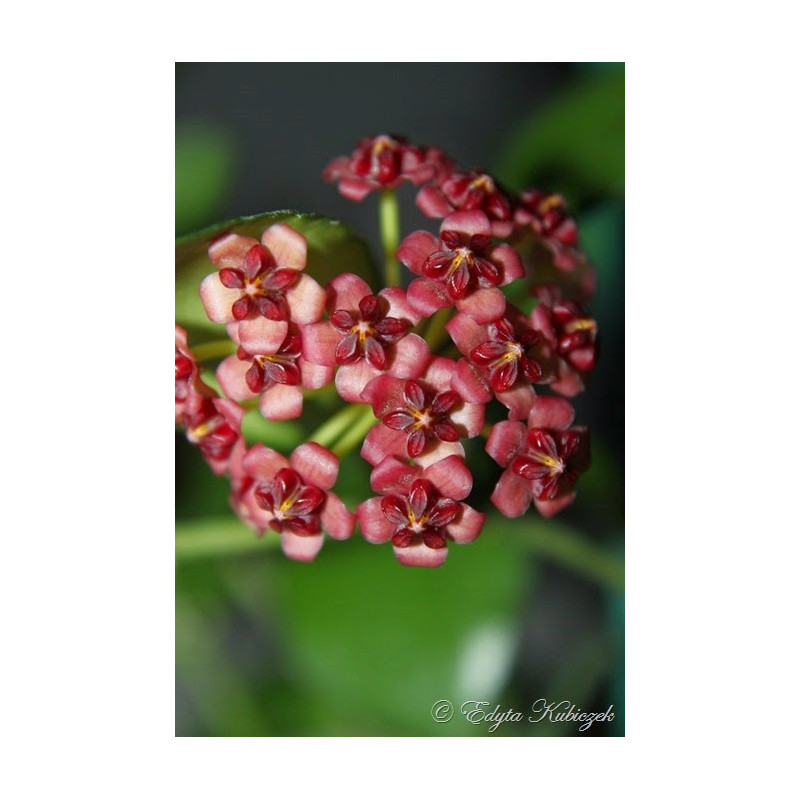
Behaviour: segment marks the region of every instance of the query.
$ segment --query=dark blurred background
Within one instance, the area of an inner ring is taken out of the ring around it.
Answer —
[[[176,235],[182,235],[223,219],[280,209],[317,212],[346,222],[379,250],[375,197],[354,205],[320,178],[327,161],[348,153],[363,136],[391,131],[443,149],[464,167],[484,166],[514,191],[533,185],[565,195],[578,221],[582,244],[598,270],[598,291],[590,309],[600,325],[601,358],[587,391],[576,400],[577,422],[591,426],[593,466],[578,484],[578,501],[550,522],[533,511],[517,522],[492,514],[480,539],[466,547],[451,546],[447,564],[438,571],[413,570],[397,566],[389,546],[371,547],[357,536],[345,543],[328,541],[315,562],[297,565],[253,538],[228,509],[226,480],[214,477],[180,432],[176,433],[176,736],[360,735],[624,735],[623,469],[624,437],[624,65],[599,63],[397,64],[180,64],[176,65]],[[447,724],[435,724],[429,711],[436,700],[482,700],[522,712],[541,697],[598,712],[613,704],[616,719],[579,734],[575,724],[504,724],[493,734],[456,716]],[[470,503],[490,513],[488,497],[500,471],[472,440],[467,456],[477,478]],[[353,453],[340,470],[341,494],[352,508],[365,494],[369,471]],[[404,235],[418,228],[439,228],[414,208],[412,187],[399,189]]]

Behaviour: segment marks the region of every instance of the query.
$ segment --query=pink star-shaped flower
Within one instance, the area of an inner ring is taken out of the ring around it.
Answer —
[[[484,515],[461,501],[467,497],[472,487],[472,477],[462,458],[452,455],[426,467],[412,466],[392,457],[385,459],[371,473],[371,488],[382,496],[369,499],[358,506],[357,513],[360,528],[365,539],[375,545],[392,541],[395,554],[400,563],[410,566],[437,567],[444,563],[447,556],[447,542],[452,541],[461,544],[473,541],[481,532],[485,519]]]

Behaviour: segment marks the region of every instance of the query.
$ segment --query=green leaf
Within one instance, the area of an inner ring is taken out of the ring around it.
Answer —
[[[207,250],[210,242],[224,233],[231,232],[258,238],[265,229],[274,224],[284,223],[303,234],[308,242],[308,257],[306,272],[323,285],[340,273],[351,272],[361,276],[377,291],[377,275],[367,243],[341,223],[316,214],[303,214],[287,210],[282,210],[223,222],[191,235],[179,238],[176,242],[176,323],[187,329],[190,346],[217,339],[224,334],[224,326],[207,319],[197,288],[204,277],[216,269],[208,258]]]
[[[230,192],[233,182],[234,152],[233,144],[226,132],[206,126],[200,127],[194,125],[177,128],[175,138],[175,212],[176,234],[180,234],[206,224],[215,218]]]
[[[624,86],[624,69],[593,74],[560,95],[553,103],[532,115],[519,127],[506,146],[496,168],[497,176],[512,189],[518,191],[530,185],[565,193],[573,203],[582,201],[594,193],[622,195],[624,189],[625,109]],[[557,175],[557,183],[551,183]]]

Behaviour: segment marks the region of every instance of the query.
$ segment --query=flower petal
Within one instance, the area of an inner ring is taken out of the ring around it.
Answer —
[[[520,451],[526,446],[527,428],[523,423],[514,421],[501,421],[493,426],[485,447],[487,453],[502,467],[507,467]]]
[[[467,237],[475,235],[487,236],[491,236],[491,225],[489,220],[485,213],[479,210],[468,210],[466,211],[456,211],[444,218],[441,224],[441,230],[452,230],[457,231]]]
[[[309,362],[301,358],[298,362],[301,372],[301,382],[304,389],[317,389],[327,385],[334,379],[334,368],[331,366],[325,366]]]
[[[243,265],[245,255],[252,247],[258,245],[258,240],[252,237],[231,233],[221,236],[209,245],[208,254],[212,263],[219,268],[240,269]]]
[[[281,538],[281,546],[284,553],[288,558],[298,561],[307,562],[312,561],[320,551],[324,541],[324,537],[321,533],[316,535],[306,536],[297,535],[287,531],[280,534]]]
[[[335,377],[335,385],[340,396],[344,401],[358,403],[363,402],[362,393],[366,385],[373,379],[379,376],[381,372],[377,370],[370,364],[362,359],[356,362],[339,367]]]
[[[247,384],[245,376],[252,364],[248,361],[243,361],[233,354],[225,358],[219,365],[216,371],[216,377],[224,394],[233,400],[240,401],[253,398],[257,395],[252,392]]]
[[[534,504],[539,512],[543,517],[550,518],[569,505],[576,499],[576,492],[572,492],[562,497],[547,501],[543,500],[534,500]]]
[[[410,283],[407,294],[409,303],[416,312],[423,317],[429,317],[442,308],[452,307],[453,302],[448,293],[444,283],[422,277],[414,280]]]
[[[356,514],[363,538],[372,544],[381,544],[390,540],[395,532],[395,527],[385,516],[381,507],[382,497],[373,497],[362,503],[357,507]]]
[[[377,465],[385,458],[390,456],[403,459],[407,458],[406,447],[406,433],[392,430],[380,423],[372,427],[365,438],[360,452],[362,457],[373,466]]]
[[[364,296],[372,294],[372,290],[362,278],[352,273],[343,273],[332,279],[327,286],[327,310],[331,314],[340,309],[348,310],[359,314],[359,303]]]
[[[442,496],[459,501],[468,496],[473,487],[473,478],[462,457],[451,455],[426,467],[423,472],[423,477],[432,482]]]
[[[486,342],[490,339],[486,326],[478,323],[469,315],[462,313],[458,313],[448,321],[445,327],[458,348],[465,356],[469,356],[473,349]]]
[[[439,240],[427,231],[416,231],[405,238],[396,252],[396,256],[413,274],[422,275],[422,266],[429,255],[439,249]]]
[[[434,187],[424,187],[417,195],[415,201],[418,208],[427,216],[431,218],[440,218],[445,217],[452,211],[452,207],[440,190]]]
[[[356,516],[350,511],[339,497],[332,493],[328,493],[327,499],[320,515],[323,530],[327,532],[332,538],[341,540],[349,538],[352,534],[356,523]]]
[[[288,331],[288,322],[272,320],[262,317],[258,317],[251,320],[245,320],[239,323],[238,337],[241,344],[247,352],[253,355],[260,354],[274,354],[279,350],[285,339]]]
[[[366,402],[372,406],[375,416],[381,419],[392,411],[402,408],[405,404],[404,392],[406,381],[389,375],[382,374],[369,381],[361,393],[362,402]]]
[[[533,428],[546,428],[558,430],[569,428],[574,419],[574,410],[570,402],[562,398],[551,396],[543,396],[539,395],[536,399],[528,417],[528,427]]]
[[[491,260],[501,267],[503,279],[500,285],[506,285],[515,280],[524,277],[525,271],[520,257],[514,248],[507,244],[501,244],[491,249]]]
[[[274,476],[279,470],[289,467],[289,461],[278,452],[261,444],[255,444],[247,451],[242,460],[242,464],[247,475],[261,481],[271,482]]]
[[[274,384],[262,393],[259,405],[261,414],[267,419],[275,421],[285,420],[298,418],[302,414],[303,398],[302,389],[295,385]]]
[[[431,358],[431,354],[427,344],[423,338],[411,332],[389,349],[389,365],[388,370],[391,375],[400,378],[416,378],[422,375]]]
[[[290,456],[290,464],[298,473],[306,484],[310,484],[325,490],[330,489],[335,483],[338,475],[339,465],[339,459],[331,452],[315,442],[307,442],[296,448]]]
[[[424,543],[420,542],[405,548],[393,547],[395,555],[400,563],[406,566],[428,567],[433,568],[441,566],[446,560],[448,551],[446,547],[435,549],[428,548]]]
[[[475,510],[471,507],[465,504],[461,504],[463,509],[460,517],[455,522],[451,523],[447,526],[447,533],[456,543],[463,544],[470,542],[477,538],[481,532],[485,523],[486,515]]]
[[[458,310],[470,316],[478,323],[488,323],[502,317],[506,308],[506,299],[504,294],[497,288],[478,289],[478,290],[468,296],[456,301],[456,306]]]
[[[315,364],[331,367],[335,367],[335,351],[341,336],[328,321],[319,321],[304,327],[302,332],[303,354],[304,359]]]
[[[511,470],[507,469],[500,478],[491,496],[491,500],[504,516],[511,518],[519,517],[526,513],[532,501],[532,484],[518,476]]]
[[[307,258],[307,242],[304,236],[287,225],[280,223],[270,227],[262,234],[261,243],[270,250],[279,268],[287,268],[301,270],[305,269]]]
[[[404,461],[392,456],[388,456],[378,463],[372,471],[370,479],[370,485],[373,491],[385,495],[398,495],[403,496],[408,494],[413,483],[422,477],[423,472],[420,467],[410,465]]]
[[[319,321],[325,308],[327,297],[324,289],[310,276],[303,273],[295,285],[285,291],[285,297],[290,309],[291,320],[301,325],[305,325]]]
[[[378,297],[383,298],[387,301],[388,306],[384,316],[408,321],[415,325],[419,322],[420,318],[418,314],[414,311],[408,302],[406,292],[402,289],[398,287],[388,287],[383,289],[379,292]]]
[[[536,395],[530,384],[519,384],[510,389],[502,392],[497,392],[496,396],[499,401],[509,409],[509,420],[522,420],[527,419],[536,399]]]
[[[211,321],[222,323],[232,322],[235,318],[232,312],[232,306],[242,295],[241,289],[228,289],[222,284],[218,273],[212,273],[204,278],[199,287],[199,293],[207,315]]]
[[[464,429],[468,438],[479,435],[485,423],[485,405],[481,403],[476,404],[464,402],[462,406],[450,414],[451,421],[460,428]]]
[[[452,388],[456,391],[468,402],[478,404],[488,403],[494,396],[487,381],[480,373],[475,366],[465,359],[460,359],[456,365],[456,369],[451,382]]]

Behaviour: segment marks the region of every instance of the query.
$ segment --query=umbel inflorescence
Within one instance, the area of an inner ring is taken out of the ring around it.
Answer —
[[[561,197],[530,189],[515,196],[484,171],[461,169],[439,149],[414,145],[396,135],[362,139],[351,156],[334,159],[323,174],[354,202],[379,191],[386,253],[385,286],[376,292],[358,275],[343,271],[323,287],[306,272],[307,239],[287,224],[270,225],[258,239],[229,232],[212,241],[207,254],[214,268],[198,288],[208,318],[224,327],[236,348],[215,370],[222,397],[205,382],[184,330],[176,326],[176,418],[216,474],[230,476],[232,509],[260,535],[275,530],[288,558],[311,561],[322,547],[324,535],[346,540],[358,528],[369,543],[391,542],[400,563],[416,566],[439,566],[446,560],[448,542],[467,543],[479,536],[486,516],[467,503],[473,483],[461,440],[484,435],[486,452],[504,469],[490,500],[507,517],[520,517],[533,505],[548,518],[575,500],[577,479],[590,465],[587,428],[573,425],[574,413],[569,399],[583,390],[597,357],[597,326],[584,307],[594,290],[594,273],[578,244],[578,230]],[[297,447],[288,458],[263,442],[247,446],[241,431],[245,403],[256,404],[266,420],[287,420],[301,416],[305,392],[331,385],[346,404],[325,431],[351,429],[359,414],[369,416],[360,454],[372,466],[370,485],[375,495],[351,511],[334,492],[340,462],[323,434]],[[400,241],[394,190],[407,181],[419,187],[415,204],[428,217],[441,220],[438,232],[414,231]],[[499,404],[505,419],[486,425],[487,405]],[[398,261],[413,275],[404,289]]]

